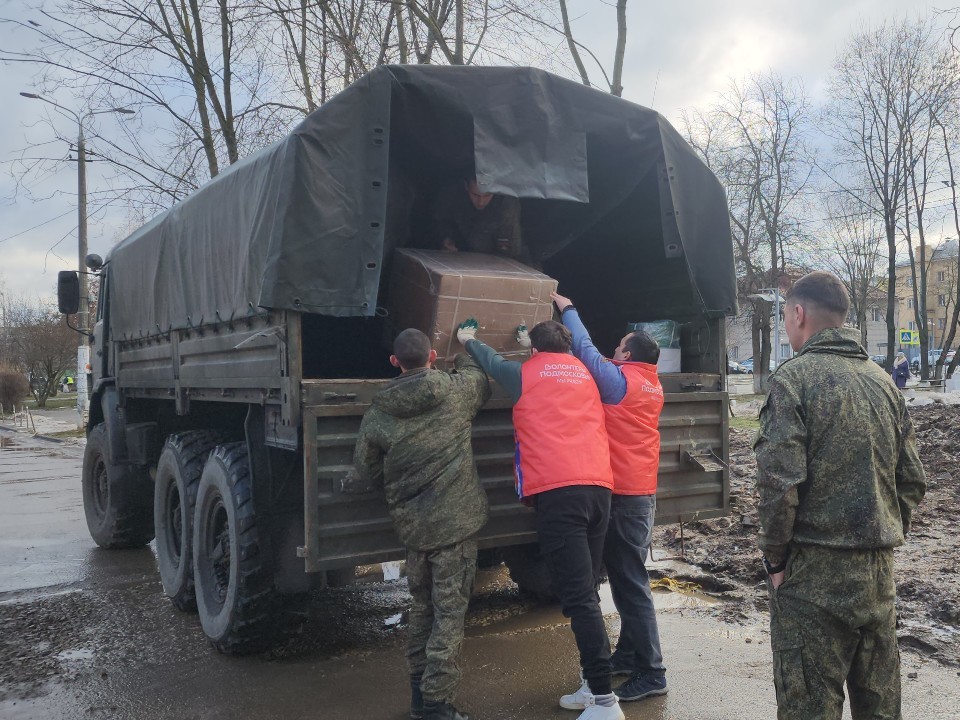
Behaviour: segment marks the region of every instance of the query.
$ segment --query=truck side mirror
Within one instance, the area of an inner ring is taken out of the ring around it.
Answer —
[[[78,312],[80,303],[80,286],[78,273],[75,271],[59,271],[57,281],[57,288],[58,308],[61,313],[66,314],[75,314]]]

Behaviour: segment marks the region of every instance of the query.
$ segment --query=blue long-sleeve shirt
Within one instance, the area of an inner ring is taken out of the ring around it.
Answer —
[[[603,356],[594,345],[575,308],[571,306],[562,311],[562,323],[570,330],[573,337],[572,352],[588,369],[597,384],[603,404],[612,405],[619,404],[627,394],[627,382],[621,368]]]

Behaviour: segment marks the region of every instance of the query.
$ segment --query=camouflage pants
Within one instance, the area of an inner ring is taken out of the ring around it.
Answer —
[[[793,544],[784,582],[777,590],[770,589],[771,631],[774,676],[779,720],[841,720],[846,682],[853,720],[899,720],[901,716],[900,658],[896,634],[895,587],[893,576],[893,551],[889,549],[867,550],[844,550]]]
[[[463,637],[464,620],[476,573],[477,557],[477,543],[471,540],[436,550],[424,552],[407,550],[407,570],[409,587],[413,600],[409,616],[409,636],[406,655],[411,675],[422,675],[421,688],[424,697],[431,700],[449,702],[453,700],[460,678],[458,663]]]

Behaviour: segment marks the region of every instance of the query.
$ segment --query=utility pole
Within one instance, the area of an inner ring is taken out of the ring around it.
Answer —
[[[23,97],[42,101],[53,106],[61,113],[77,122],[77,157],[78,171],[77,175],[78,209],[78,272],[80,301],[78,311],[78,329],[81,334],[81,339],[78,347],[76,389],[77,387],[77,408],[81,427],[86,423],[89,404],[87,377],[89,366],[89,334],[90,330],[89,313],[90,306],[89,287],[85,262],[88,250],[86,162],[91,162],[87,159],[84,130],[84,121],[95,115],[105,113],[134,114],[134,110],[118,107],[89,111],[81,115],[47,98],[34,93],[20,92]]]

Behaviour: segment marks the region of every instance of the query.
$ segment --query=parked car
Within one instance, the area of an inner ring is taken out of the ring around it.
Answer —
[[[943,351],[940,349],[936,349],[928,352],[928,361],[931,368],[934,366]],[[910,364],[911,370],[914,374],[920,374],[920,357],[918,357],[913,359]],[[953,360],[956,350],[949,350],[943,360],[943,367],[946,368]]]
[[[746,374],[752,372],[752,370],[749,370],[742,364],[732,360],[728,360],[728,374]]]
[[[886,367],[886,359],[887,361],[886,355],[881,355],[870,355],[870,359],[882,367]]]
[[[745,360],[740,363],[746,370],[747,373],[754,373],[754,361],[752,357]],[[774,361],[771,359],[769,363],[769,368],[771,373],[776,369]]]

